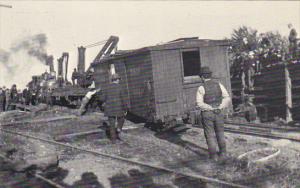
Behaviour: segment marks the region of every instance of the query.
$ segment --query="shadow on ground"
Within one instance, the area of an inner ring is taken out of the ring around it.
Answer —
[[[170,188],[174,187],[170,185],[172,184],[175,185],[179,188],[204,188],[206,187],[203,182],[201,182],[198,180],[194,180],[188,179],[184,177],[176,177],[171,183],[170,181],[171,184],[161,184],[155,183],[153,177],[164,176],[165,176],[165,174],[157,171],[153,171],[152,173],[146,173],[136,169],[132,169],[128,171],[128,174],[118,174],[114,176],[109,179],[110,180],[111,188]]]

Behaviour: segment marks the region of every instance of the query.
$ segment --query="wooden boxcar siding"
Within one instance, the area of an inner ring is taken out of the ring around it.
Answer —
[[[130,112],[138,116],[146,119],[150,119],[153,115],[151,114],[155,113],[154,99],[153,92],[153,88],[152,69],[150,52],[139,53],[133,56],[129,56],[125,58],[125,63],[126,71],[128,82],[129,95],[130,101]]]
[[[196,93],[200,85],[203,85],[203,83],[194,83],[192,84],[184,84],[183,87],[183,93],[184,109],[187,110],[191,109],[189,110],[195,109],[196,101]]]
[[[211,75],[215,78],[219,79],[221,83],[225,86],[230,95],[231,95],[230,73],[230,70],[228,58],[227,47],[225,46],[213,46],[211,47],[203,47],[200,49],[200,53],[201,61],[202,66],[209,66],[211,70],[213,75]]]
[[[95,65],[96,77],[96,87],[106,85],[102,83],[108,83],[109,64],[113,63],[115,64],[116,72],[122,76],[122,83],[128,90],[128,96],[130,103],[130,112],[146,119],[150,119],[154,118],[164,120],[165,116],[173,115],[176,116],[181,115],[190,109],[194,108],[196,103],[196,90],[202,83],[185,84],[183,78],[183,64],[181,54],[181,49],[177,48],[178,49],[152,50],[121,57],[117,57],[101,64]],[[189,48],[199,48],[200,52],[201,66],[209,66],[213,72],[213,76],[219,78],[226,88],[230,91],[230,83],[229,68],[226,47],[221,46],[205,47],[190,46]]]
[[[153,71],[154,91],[156,110],[156,119],[164,120],[164,116],[172,115],[176,115],[180,114],[183,110],[182,89],[182,72],[181,55],[180,50],[173,50],[151,51]]]

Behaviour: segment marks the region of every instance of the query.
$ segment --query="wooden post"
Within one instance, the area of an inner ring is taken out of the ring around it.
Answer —
[[[245,89],[246,85],[245,80],[245,74],[243,70],[241,77],[242,83],[241,98],[242,103],[246,102],[245,101],[244,98],[245,100]]]
[[[285,107],[286,105],[286,121],[287,123],[293,121],[292,116],[291,110],[292,106],[292,85],[291,80],[288,69],[287,65],[286,63],[284,68],[285,70],[285,91],[286,103]]]

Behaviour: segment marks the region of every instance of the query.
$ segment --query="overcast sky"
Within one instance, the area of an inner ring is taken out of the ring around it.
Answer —
[[[278,31],[283,35],[288,35],[289,31],[287,24],[291,23],[300,34],[300,1],[260,1],[256,2],[248,1],[239,2],[235,1],[226,2],[218,1],[177,1],[179,2],[167,1],[163,2],[159,1],[146,2],[128,1],[116,1],[112,2],[104,1],[91,1],[87,2],[83,1],[47,1],[43,2],[35,1],[0,1],[0,4],[9,4],[13,6],[13,9],[0,8],[0,48],[5,50],[9,49],[12,43],[24,37],[41,33],[46,33],[48,40],[47,50],[48,54],[53,54],[56,60],[64,52],[70,52],[69,70],[76,66],[77,60],[77,46],[84,45],[107,39],[111,35],[115,35],[120,37],[118,49],[129,49],[142,47],[168,41],[182,37],[192,37],[197,36],[204,39],[222,39],[226,37],[230,37],[233,29],[243,25],[249,26],[256,29],[260,32],[273,31]],[[92,49],[87,49],[87,62],[91,62],[101,47],[97,47]],[[45,70],[43,66],[35,67],[34,71],[38,74]],[[4,75],[0,75],[0,84],[3,84],[3,76]]]

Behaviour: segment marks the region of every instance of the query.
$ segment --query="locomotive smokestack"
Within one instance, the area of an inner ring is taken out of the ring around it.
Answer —
[[[63,78],[63,58],[59,58],[58,61],[58,76],[59,78]]]
[[[46,64],[49,66],[50,72],[51,73],[55,72],[54,67],[53,60],[53,56],[48,56],[46,60]]]
[[[64,52],[62,58],[63,58],[63,62],[65,62],[65,81],[67,81],[67,76],[68,68],[68,64],[69,54],[66,52]]]
[[[85,71],[85,50],[87,49],[82,46],[81,46],[79,47],[78,48],[78,64],[77,68],[79,73],[84,73]]]

